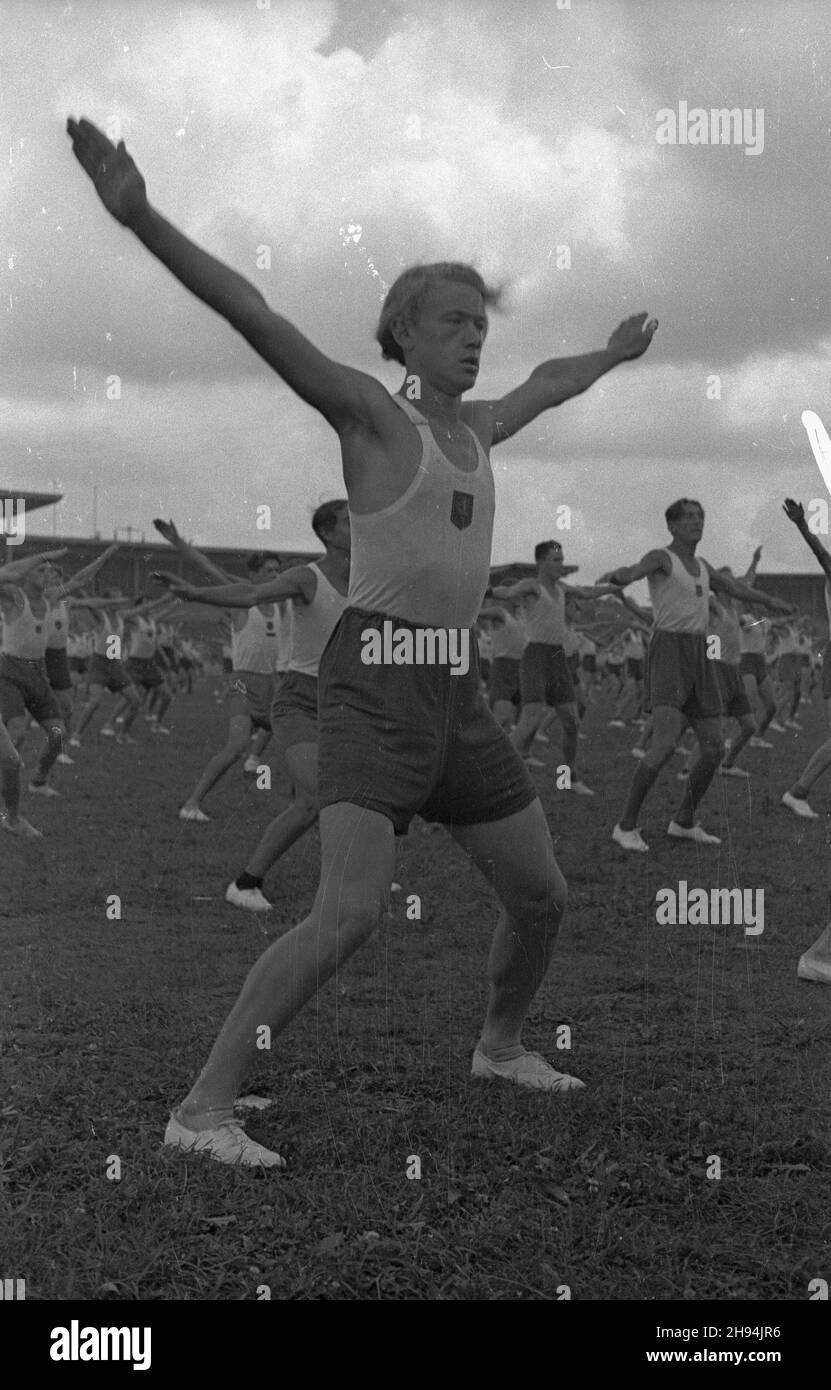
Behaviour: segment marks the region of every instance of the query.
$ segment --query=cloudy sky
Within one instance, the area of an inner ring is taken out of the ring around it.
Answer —
[[[506,312],[494,317],[475,395],[499,397],[545,359],[599,349],[622,317],[646,309],[661,321],[652,349],[493,452],[498,498],[493,560],[528,559],[535,540],[554,533],[557,506],[573,509],[565,548],[585,580],[664,541],[663,508],[679,494],[700,497],[708,516],[702,552],[714,562],[742,566],[761,542],[764,569],[810,569],[813,562],[780,508],[785,494],[808,500],[825,493],[800,416],[812,408],[831,426],[831,280],[827,202],[831,132],[831,6],[824,0],[790,3],[701,0],[415,0],[225,0],[216,4],[1,1],[5,53],[0,101],[8,154],[0,163],[3,292],[0,319],[0,483],[63,492],[58,532],[89,535],[95,484],[101,534],[129,524],[147,532],[160,512],[202,544],[260,545],[255,507],[272,505],[274,545],[308,546],[313,505],[342,491],[336,438],[221,320],[191,297],[100,205],[63,132],[68,113],[120,131],[146,178],[151,202],[189,235],[253,280],[270,302],[330,355],[373,373],[394,391],[401,373],[383,361],[372,336],[384,291],[403,267],[419,260],[468,259],[508,289]],[[680,107],[763,112],[732,145],[659,143],[660,112]],[[107,377],[121,378],[121,400],[107,401]],[[46,512],[29,529],[52,530]]]

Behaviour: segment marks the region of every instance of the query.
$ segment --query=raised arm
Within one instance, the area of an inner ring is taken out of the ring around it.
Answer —
[[[617,599],[635,618],[640,629],[649,632],[654,623],[654,618],[652,612],[638,604],[629,596],[618,589],[614,592]]]
[[[172,520],[166,521],[156,517],[153,521],[154,527],[182,557],[211,578],[222,584],[237,582],[236,577],[224,570],[213,562],[199,550],[184,540]]]
[[[755,583],[757,569],[762,553],[762,547],[758,546],[754,551],[749,567],[742,578],[744,582],[752,587]]]
[[[313,600],[316,588],[316,576],[308,566],[298,566],[261,584],[242,582],[213,587],[199,588],[168,572],[156,572],[152,578],[167,586],[173,594],[188,600],[225,608],[250,608],[262,603],[298,598],[308,603]]]
[[[39,552],[18,560],[11,561],[0,567],[0,582],[16,583],[45,561],[55,561],[67,554],[67,548],[45,552]]]
[[[670,561],[665,550],[654,550],[649,552],[637,563],[631,566],[620,567],[601,576],[598,584],[610,584],[623,588],[636,581],[659,571],[670,573]]]
[[[356,423],[369,423],[377,410],[395,411],[387,392],[373,377],[331,361],[288,321],[272,311],[255,285],[197,246],[161,216],[147,201],[145,182],[122,141],[116,147],[91,121],[68,119],[67,129],[75,156],[91,179],[102,202],[114,218],[133,232],[144,245],[190,291],[227,320],[300,397],[316,409],[339,431]]]
[[[470,403],[470,411],[486,410],[490,416],[492,442],[497,444],[511,437],[544,411],[557,406],[586,390],[603,375],[622,363],[639,357],[647,350],[658,325],[643,312],[622,322],[612,334],[605,349],[580,356],[551,359],[540,364],[523,384],[499,400]]]
[[[538,580],[531,578],[525,578],[510,586],[500,586],[492,588],[493,598],[504,600],[513,600],[533,595],[538,597],[540,593],[540,585]]]
[[[579,600],[598,598],[611,594],[618,595],[619,589],[611,583],[599,583],[593,586],[583,586],[561,585],[567,597]]]
[[[831,555],[809,528],[805,520],[804,507],[792,499],[786,499],[783,509],[788,517],[794,524],[805,541],[816,557],[829,580],[831,580]]]
[[[107,561],[119,548],[119,544],[112,544],[99,557],[70,577],[47,590],[47,596],[51,599],[56,597],[63,598],[68,596],[83,587],[85,583],[94,578]]]
[[[766,609],[771,612],[789,614],[794,611],[793,605],[765,593],[731,576],[714,569],[707,561],[703,561],[708,570],[711,588],[717,593],[723,593],[732,598],[738,598],[749,604]]]

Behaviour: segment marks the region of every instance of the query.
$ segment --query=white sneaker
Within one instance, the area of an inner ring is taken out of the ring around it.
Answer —
[[[807,953],[801,957],[798,963],[797,973],[799,978],[819,982],[831,984],[831,963],[808,959]]]
[[[260,764],[259,759],[251,755],[245,758],[243,765],[243,772],[250,774],[257,774]]]
[[[31,794],[40,796],[51,799],[57,799],[60,795],[54,788],[45,783],[41,784],[30,782],[28,785],[28,789]]]
[[[170,728],[159,723],[153,723],[151,726],[151,733],[155,735],[164,735],[168,736],[172,733]]]
[[[56,763],[63,765],[75,765],[75,760],[64,753],[62,753],[57,756]]]
[[[819,815],[810,806],[807,798],[800,798],[794,797],[788,790],[781,799],[781,803],[793,811],[799,817],[807,819],[819,819]]]
[[[250,1139],[238,1121],[230,1119],[211,1129],[198,1131],[188,1130],[172,1113],[164,1135],[164,1145],[180,1149],[186,1152],[207,1152],[212,1159],[228,1164],[243,1166],[285,1168],[285,1162],[279,1155]]]
[[[785,733],[786,731],[785,727],[777,721],[775,719],[767,726],[770,731],[781,733]]]
[[[642,837],[638,828],[630,830],[623,830],[618,823],[613,829],[612,840],[625,850],[637,852],[648,852],[648,846]]]
[[[689,774],[688,770],[680,769],[676,774],[676,780],[684,782],[688,780]]]
[[[733,765],[726,766],[721,764],[719,771],[721,776],[738,778],[740,779],[749,780],[750,776],[749,772]]]
[[[15,835],[21,838],[43,838],[43,834],[20,815],[14,824],[9,820],[7,814],[0,816],[0,828],[8,833]]]
[[[644,749],[638,746],[632,748],[631,755],[640,761],[646,757],[646,753]]]
[[[785,721],[785,727],[799,731],[802,731],[803,727],[796,719],[790,718]]]
[[[749,741],[748,746],[753,748],[772,749],[775,745],[756,736],[752,736]]]
[[[683,827],[673,820],[669,823],[667,835],[672,838],[689,839],[699,844],[716,845],[721,843],[719,838],[710,834],[704,830],[701,824],[697,823],[691,827]]]
[[[490,1079],[504,1079],[521,1086],[559,1094],[585,1089],[585,1083],[572,1076],[558,1072],[538,1053],[524,1052],[518,1058],[502,1063],[493,1062],[477,1047],[473,1056],[471,1072],[474,1076]]]
[[[618,719],[611,719],[608,723],[607,727],[612,728],[625,728],[626,726],[625,721]]]
[[[256,912],[266,912],[271,910],[273,905],[265,897],[259,888],[247,889],[240,889],[233,881],[226,890],[225,897],[228,902],[240,908]]]
[[[104,725],[99,731],[99,737],[110,738],[115,738],[115,730]]]
[[[597,794],[584,783],[580,780],[577,780],[571,783],[570,790],[574,793],[583,796],[593,797]]]
[[[82,747],[80,738],[73,734],[69,739],[69,746],[73,748],[78,748]]]
[[[179,810],[178,817],[182,821],[208,822],[210,819],[200,808],[184,806]]]
[[[545,744],[551,743],[549,736],[543,733],[537,733],[535,736],[535,740]]]
[[[527,766],[531,768],[541,768],[545,767],[545,763],[538,759],[531,757],[526,757],[524,760]]]

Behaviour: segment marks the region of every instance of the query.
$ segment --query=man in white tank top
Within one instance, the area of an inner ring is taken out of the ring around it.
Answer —
[[[498,723],[508,732],[513,728],[521,704],[520,687],[520,666],[522,653],[527,643],[527,633],[521,620],[519,601],[493,599],[484,605],[479,614],[480,621],[489,627],[493,652],[488,692],[491,709]]]
[[[727,574],[721,574],[695,553],[703,532],[704,512],[699,502],[684,498],[670,505],[664,516],[673,539],[669,547],[650,551],[635,565],[617,568],[601,579],[625,587],[641,578],[648,578],[654,618],[647,668],[647,701],[652,713],[652,736],[648,751],[636,769],[625,810],[613,832],[613,839],[626,851],[645,852],[648,848],[637,827],[637,817],[643,801],[677,746],[686,721],[692,727],[700,752],[691,770],[682,802],[666,833],[672,838],[688,839],[700,844],[717,844],[721,841],[695,822],[695,812],[722,759],[721,695],[707,645],[710,589],[778,613],[789,611],[789,605],[758,591]]]
[[[534,739],[542,729],[552,708],[561,723],[563,737],[562,758],[569,775],[557,778],[557,785],[579,795],[595,795],[575,773],[578,738],[578,709],[573,680],[564,647],[566,631],[566,598],[593,598],[611,592],[611,586],[566,586],[561,581],[564,575],[574,571],[576,567],[564,565],[562,547],[558,541],[550,540],[537,543],[534,554],[538,572],[536,578],[524,579],[513,585],[494,588],[494,597],[524,601],[524,622],[528,640],[522,655],[520,678],[521,682],[522,712],[512,734],[512,742],[522,756],[528,758]]]
[[[0,831],[30,839],[42,838],[42,833],[20,814],[22,760],[6,727],[6,720],[18,717],[31,709],[31,696],[35,696],[36,706],[42,713],[46,711],[45,670],[41,673],[43,682],[34,680],[37,673],[28,670],[29,661],[7,663],[7,671],[3,673],[3,659],[0,655],[0,799],[2,803],[0,814]],[[28,579],[35,574],[42,576],[44,589],[53,563],[65,553],[65,549],[39,553],[0,566],[0,614],[4,642],[7,622],[11,625],[13,648],[15,641],[19,598]]]
[[[383,353],[407,374],[394,397],[372,376],[329,359],[268,304],[254,285],[199,249],[150,206],[142,178],[123,143],[116,147],[89,121],[67,123],[74,153],[110,214],[134,233],[194,294],[223,315],[301,398],[320,412],[339,436],[351,518],[352,556],[349,603],[321,661],[319,775],[322,866],[319,891],[308,919],[274,943],[254,967],[197,1083],[168,1125],[166,1144],[205,1151],[220,1161],[276,1166],[281,1157],[250,1141],[233,1118],[233,1099],[246,1070],[259,1058],[257,1029],[268,1023],[273,1038],[365,941],[383,918],[394,862],[396,832],[403,833],[416,813],[441,821],[495,887],[503,907],[490,955],[490,1000],[472,1072],[558,1094],[578,1084],[520,1045],[522,1022],[549,969],[566,895],[541,805],[523,763],[482,700],[476,664],[451,663],[450,652],[468,654],[471,632],[488,583],[495,486],[487,452],[543,413],[584,391],[604,373],[646,351],[656,326],[643,312],[622,323],[601,351],[540,364],[526,381],[500,399],[461,403],[476,381],[487,328],[487,305],[497,298],[472,268],[456,264],[412,268],[397,279],[385,299],[377,334]]]
[[[318,820],[318,671],[320,658],[346,606],[350,571],[350,525],[347,501],[338,499],[320,504],[312,518],[313,531],[326,548],[322,560],[293,567],[260,584],[235,584],[199,589],[166,572],[157,576],[179,597],[220,607],[245,608],[257,604],[284,602],[292,604],[291,649],[271,705],[271,724],[274,740],[296,792],[291,806],[270,822],[243,872],[227,887],[226,900],[239,907],[258,912],[270,911],[272,904],[262,892],[264,878],[273,865]]]

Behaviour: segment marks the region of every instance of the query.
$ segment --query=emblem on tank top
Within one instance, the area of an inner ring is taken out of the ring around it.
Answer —
[[[467,528],[472,521],[474,500],[474,494],[453,490],[450,518],[452,523],[456,528],[461,530]]]
[[[695,590],[696,596],[701,597],[703,596],[703,589],[700,583],[696,583]]]

